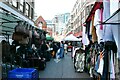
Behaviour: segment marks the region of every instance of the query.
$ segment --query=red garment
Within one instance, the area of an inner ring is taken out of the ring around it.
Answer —
[[[103,8],[101,8],[100,11],[100,19],[102,23],[103,21]],[[100,28],[102,31],[103,29],[103,25],[101,23]]]

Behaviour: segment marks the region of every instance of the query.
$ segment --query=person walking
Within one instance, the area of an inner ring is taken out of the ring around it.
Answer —
[[[60,46],[60,58],[63,58],[64,56],[64,45],[63,41],[61,41]]]
[[[53,58],[56,58],[56,53],[59,48],[58,49],[57,43],[54,42],[53,45],[53,49],[54,53]]]
[[[65,42],[64,46],[64,50],[67,55],[67,46],[68,46],[66,42]]]
[[[41,52],[43,57],[46,58],[47,61],[47,52],[48,48],[45,41],[43,41],[41,47]]]

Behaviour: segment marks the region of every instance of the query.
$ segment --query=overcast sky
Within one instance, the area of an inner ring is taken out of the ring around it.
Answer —
[[[70,12],[71,12],[76,1],[77,0],[35,0],[35,11],[39,17],[40,15],[46,20],[50,20],[55,16],[53,15],[60,14]]]

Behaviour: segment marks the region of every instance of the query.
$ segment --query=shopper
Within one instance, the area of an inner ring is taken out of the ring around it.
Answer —
[[[65,42],[64,46],[64,50],[67,55],[67,46],[68,46],[66,42]]]
[[[45,41],[43,41],[41,47],[41,53],[42,53],[44,58],[47,58],[47,52],[48,48]]]
[[[61,41],[60,46],[60,58],[63,58],[64,56],[64,45],[63,41]]]

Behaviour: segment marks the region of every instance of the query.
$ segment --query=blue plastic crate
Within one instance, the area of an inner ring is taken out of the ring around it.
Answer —
[[[37,79],[38,79],[38,71],[36,69],[32,68],[15,68],[17,69],[13,69],[12,71],[9,71],[8,75],[8,79],[18,79],[22,80],[25,79],[23,80],[28,79],[30,80],[35,79],[33,80]]]

